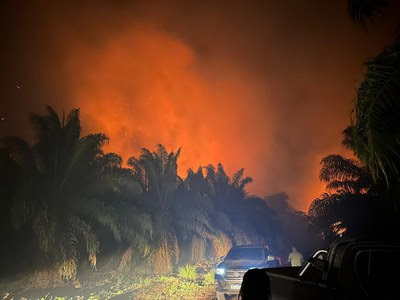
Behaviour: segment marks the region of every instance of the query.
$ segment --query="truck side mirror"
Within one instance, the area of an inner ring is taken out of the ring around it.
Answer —
[[[328,268],[328,261],[319,259],[318,258],[310,257],[308,260],[308,261],[310,264],[323,272],[326,272]]]

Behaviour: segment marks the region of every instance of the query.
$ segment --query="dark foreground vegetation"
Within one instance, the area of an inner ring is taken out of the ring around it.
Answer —
[[[244,175],[244,169],[228,176],[221,164],[189,169],[185,177],[180,177],[177,171],[181,149],[169,151],[159,144],[155,149],[142,149],[140,155],[124,162],[117,153],[103,153],[102,146],[109,141],[104,133],[82,136],[78,109],[74,109],[66,116],[60,116],[49,106],[44,114],[31,114],[31,120],[35,135],[30,141],[17,137],[2,137],[0,141],[0,246],[1,298],[7,299],[31,296],[40,299],[106,299],[129,293],[138,299],[155,299],[154,292],[161,300],[212,294],[213,263],[233,245],[244,244],[267,244],[278,254],[286,255],[292,245],[296,245],[306,256],[318,246],[327,245],[339,236],[364,236],[388,239],[399,238],[400,184],[400,40],[392,46],[387,48],[379,55],[366,61],[363,79],[358,88],[350,125],[344,132],[343,145],[355,153],[352,159],[333,154],[323,158],[320,179],[328,184],[326,193],[313,201],[307,214],[296,211],[288,204],[288,196],[283,193],[262,198],[247,194],[246,187],[253,179]],[[358,21],[373,17],[375,12],[386,5],[387,1],[359,1],[350,1],[351,16]],[[205,267],[201,265],[201,261],[208,261]]]
[[[362,81],[358,85],[351,115],[351,125],[343,131],[343,138],[342,145],[346,148],[353,151],[355,159],[350,159],[337,155],[329,155],[322,160],[322,168],[319,179],[327,183],[327,193],[323,194],[310,205],[309,214],[313,221],[327,239],[332,239],[334,235],[345,233],[349,236],[366,236],[370,238],[389,239],[399,239],[400,185],[400,74],[400,37],[398,36],[393,45],[385,48],[383,52],[365,61]],[[349,0],[349,12],[353,20],[357,23],[365,25],[386,8],[391,1],[385,0]]]

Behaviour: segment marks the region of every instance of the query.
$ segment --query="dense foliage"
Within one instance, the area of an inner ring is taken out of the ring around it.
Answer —
[[[357,160],[347,159],[339,155],[329,155],[322,160],[322,168],[320,174],[320,180],[326,183],[326,192],[312,202],[309,212],[312,222],[319,230],[327,241],[331,241],[339,236],[363,236],[383,238],[388,237],[392,239],[399,236],[400,179],[400,118],[400,39],[398,38],[391,47],[387,47],[383,52],[365,61],[363,77],[358,86],[351,116],[351,125],[344,130],[343,146],[352,151]],[[375,15],[388,5],[388,0],[349,0],[349,13],[355,22],[365,24],[366,20],[373,21]]]
[[[282,214],[268,205],[268,201],[255,196],[247,195],[245,188],[253,179],[244,175],[244,169],[239,170],[231,177],[227,175],[222,165],[199,167],[196,171],[189,169],[185,179],[178,175],[178,161],[181,150],[168,152],[161,144],[154,151],[143,149],[138,157],[130,157],[125,168],[120,155],[102,152],[102,147],[109,139],[103,134],[90,134],[82,137],[79,112],[75,109],[61,119],[52,108],[48,107],[45,115],[32,114],[31,119],[35,135],[34,141],[29,142],[17,137],[5,137],[0,140],[0,187],[2,211],[2,243],[11,247],[2,249],[2,265],[7,264],[18,255],[22,257],[20,264],[26,268],[24,257],[33,262],[33,269],[54,269],[60,281],[75,281],[81,269],[97,269],[99,256],[120,257],[112,265],[120,271],[130,270],[132,266],[158,274],[168,273],[187,263],[195,263],[205,257],[216,258],[225,254],[233,244],[267,243],[276,251],[286,251],[293,242],[293,225],[290,229],[281,226],[283,218],[289,219],[297,213],[291,209]],[[303,215],[296,221],[303,224],[301,236],[309,230],[307,216]]]
[[[46,115],[31,114],[35,138],[30,142],[18,137],[4,137],[0,139],[0,220],[2,245],[0,259],[2,270],[51,269],[59,281],[73,281],[84,268],[96,270],[99,258],[113,257],[108,265],[120,271],[130,270],[132,266],[160,274],[168,273],[189,263],[195,263],[206,257],[217,258],[225,253],[233,244],[268,243],[276,253],[284,253],[293,244],[309,250],[314,249],[320,237],[329,242],[340,236],[382,235],[383,231],[390,235],[395,235],[399,226],[398,220],[400,192],[400,122],[400,82],[399,40],[378,55],[366,61],[363,77],[357,89],[350,126],[344,131],[343,145],[354,152],[356,159],[348,159],[338,155],[329,155],[323,159],[320,180],[326,183],[326,192],[312,202],[308,214],[295,211],[288,204],[285,192],[264,198],[248,195],[245,188],[253,179],[244,175],[243,168],[229,177],[221,164],[189,169],[184,179],[177,173],[180,150],[169,152],[160,144],[154,151],[144,148],[138,157],[130,157],[125,166],[119,154],[103,153],[102,146],[109,140],[103,133],[81,136],[79,110],[75,109],[61,119],[52,108],[48,106]],[[349,13],[356,22],[372,21],[375,15],[388,5],[388,0],[349,0]],[[179,272],[188,276],[194,271],[187,267],[181,267]]]

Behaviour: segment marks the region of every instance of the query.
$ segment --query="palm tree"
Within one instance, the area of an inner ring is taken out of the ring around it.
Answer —
[[[381,218],[385,212],[380,206],[375,196],[368,194],[347,194],[323,193],[319,198],[315,199],[311,205],[308,213],[311,217],[311,221],[320,233],[323,239],[330,243],[338,237],[347,236],[359,237],[364,235],[370,237],[377,232],[382,232],[383,224]]]
[[[358,87],[352,114],[352,124],[345,132],[348,139],[344,141],[344,145],[353,149],[356,155],[368,169],[377,184],[385,180],[395,210],[398,210],[400,198],[400,175],[399,171],[400,163],[399,155],[400,151],[400,124],[398,120],[400,113],[400,41],[398,37],[393,46],[387,48],[380,54],[367,60],[364,64],[365,69],[362,80]],[[371,22],[375,14],[380,12],[388,4],[388,0],[349,0],[349,11],[352,18],[357,22],[363,22],[368,18]]]
[[[354,149],[356,154],[371,172],[372,175],[376,180],[384,178],[388,185],[399,182],[399,164],[400,162],[398,154],[400,150],[400,126],[398,119],[400,112],[400,43],[396,43],[393,47],[387,49],[382,53],[374,58],[367,60],[365,64],[366,68],[363,80],[358,88],[353,111]]]
[[[67,280],[75,280],[80,254],[80,245],[85,245],[89,261],[92,267],[96,268],[99,240],[94,228],[94,224],[102,224],[112,231],[116,239],[128,238],[133,241],[134,230],[143,235],[151,234],[151,228],[147,226],[137,226],[144,222],[128,222],[136,226],[128,230],[123,226],[128,221],[120,217],[116,210],[110,203],[103,202],[99,194],[99,186],[110,186],[115,191],[121,188],[122,182],[116,183],[122,176],[110,176],[109,166],[113,164],[113,156],[103,154],[101,148],[108,139],[104,134],[92,134],[80,138],[81,129],[78,109],[73,109],[66,119],[63,115],[62,122],[52,107],[47,107],[47,115],[32,114],[31,118],[36,134],[36,139],[32,146],[21,139],[16,137],[3,138],[0,144],[9,154],[21,171],[17,191],[13,197],[12,219],[15,227],[19,228],[24,224],[29,224],[37,238],[39,247],[52,260],[61,277]],[[139,214],[135,217],[146,219],[146,216]]]
[[[177,161],[180,155],[180,149],[176,152],[167,152],[164,146],[158,145],[155,151],[151,151],[143,147],[140,158],[131,157],[128,161],[134,175],[139,183],[143,191],[141,205],[146,212],[151,215],[154,225],[154,233],[152,245],[152,250],[149,256],[150,261],[156,273],[166,273],[172,271],[173,267],[178,263],[179,257],[179,229],[189,231],[182,234],[184,238],[189,234],[190,229],[193,229],[193,220],[196,216],[197,209],[191,205],[195,202],[189,199],[187,189],[181,188],[178,196],[178,190],[184,181],[177,175]]]
[[[226,254],[233,244],[229,235],[233,228],[231,221],[227,215],[220,211],[216,210],[213,198],[213,188],[203,171],[204,167],[199,167],[195,173],[192,169],[188,170],[187,176],[184,181],[182,187],[184,187],[191,196],[185,198],[190,200],[186,203],[192,202],[191,206],[196,207],[197,211],[196,214],[201,218],[192,218],[196,225],[191,232],[192,236],[190,246],[191,258],[191,262],[195,262],[207,255],[214,258],[218,258]],[[185,210],[181,210],[181,214],[186,214]]]
[[[320,173],[320,181],[327,183],[326,188],[328,191],[332,191],[338,194],[348,193],[349,194],[359,194],[368,192],[372,185],[372,179],[368,169],[363,166],[358,162],[356,160],[344,158],[343,156],[335,154],[324,157],[321,162],[322,166]]]
[[[385,181],[392,199],[395,210],[398,210],[399,204],[399,197],[400,175],[399,173],[400,161],[399,155],[400,151],[400,124],[398,120],[400,113],[400,44],[398,40],[394,46],[387,48],[384,52],[373,58],[366,61],[365,65],[366,69],[363,80],[358,88],[352,116],[354,147],[354,151],[366,167],[370,170],[375,182]]]
[[[211,195],[217,209],[223,211],[231,213],[240,213],[240,207],[244,200],[246,195],[245,186],[253,181],[251,177],[244,177],[244,169],[241,169],[235,173],[231,179],[226,173],[221,163],[219,163],[216,168],[212,165],[206,166],[206,177],[211,186]]]
[[[224,228],[232,240],[233,244],[264,243],[267,239],[270,244],[275,244],[276,242],[274,233],[276,228],[272,217],[273,213],[262,199],[254,196],[248,196],[245,189],[246,185],[252,182],[252,178],[244,176],[244,169],[240,169],[230,178],[225,171],[222,164],[218,164],[216,169],[212,164],[206,167],[207,176],[206,177],[211,186],[211,197],[218,212],[218,218],[216,222],[220,228]]]
[[[122,158],[118,155],[111,152],[99,157],[102,175],[100,180],[96,180],[89,188],[94,192],[99,203],[94,210],[99,207],[107,207],[112,210],[112,218],[104,221],[108,228],[112,229],[113,236],[117,242],[118,249],[123,250],[118,268],[119,271],[129,271],[133,263],[132,258],[138,259],[149,254],[151,241],[153,232],[153,224],[150,215],[143,212],[140,208],[140,201],[141,189],[130,169],[122,167]]]
[[[141,205],[146,212],[151,215],[154,225],[154,232],[152,250],[149,256],[150,263],[156,273],[168,273],[179,263],[183,263],[187,261],[194,262],[205,256],[206,249],[211,243],[215,255],[224,255],[231,244],[227,242],[228,238],[217,226],[214,222],[215,218],[215,209],[214,204],[210,197],[211,187],[204,175],[201,167],[195,172],[189,168],[185,181],[177,175],[177,163],[180,153],[180,149],[176,152],[172,151],[168,153],[164,146],[158,145],[154,152],[144,148],[139,158],[133,157],[127,160],[143,191]]]
[[[348,159],[338,155],[329,155],[321,160],[322,167],[320,173],[320,180],[326,183],[326,192],[312,202],[308,213],[311,218],[312,223],[318,228],[324,239],[331,241],[344,234],[351,235],[360,235],[373,232],[379,227],[370,222],[371,218],[378,219],[383,208],[379,205],[378,196],[378,191],[373,183],[372,178],[367,168],[363,167],[360,163],[352,159]]]
[[[163,145],[158,145],[157,150],[152,152],[144,147],[139,158],[131,157],[128,162],[136,179],[140,185],[143,193],[141,203],[146,212],[151,215],[152,220],[154,224],[154,233],[152,250],[149,255],[150,260],[154,268],[157,273],[163,273],[170,272],[178,260],[179,255],[179,251],[177,235],[173,225],[173,217],[171,213],[171,207],[173,203],[177,188],[182,180],[177,173],[177,163],[180,153],[180,148],[176,153],[172,151],[168,153]]]

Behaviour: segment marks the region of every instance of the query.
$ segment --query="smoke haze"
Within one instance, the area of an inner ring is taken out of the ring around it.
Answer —
[[[30,111],[40,112],[46,103],[60,112],[76,107],[81,108],[84,133],[104,132],[111,137],[106,150],[120,153],[125,160],[139,153],[142,147],[153,148],[158,142],[170,149],[181,147],[180,174],[184,175],[189,167],[221,162],[230,174],[243,166],[254,181],[248,191],[262,196],[283,191],[288,194],[295,208],[306,210],[309,204],[324,188],[318,180],[319,164],[322,157],[330,153],[350,154],[341,149],[341,131],[348,125],[351,103],[364,58],[375,54],[394,39],[396,18],[389,14],[399,6],[388,9],[389,16],[377,18],[376,23],[364,30],[352,24],[346,10],[346,1],[251,1],[119,1],[102,0],[58,3],[41,1],[26,3],[22,1],[3,1],[1,5],[2,23],[1,78],[0,135],[20,134],[29,136],[27,116]]]

